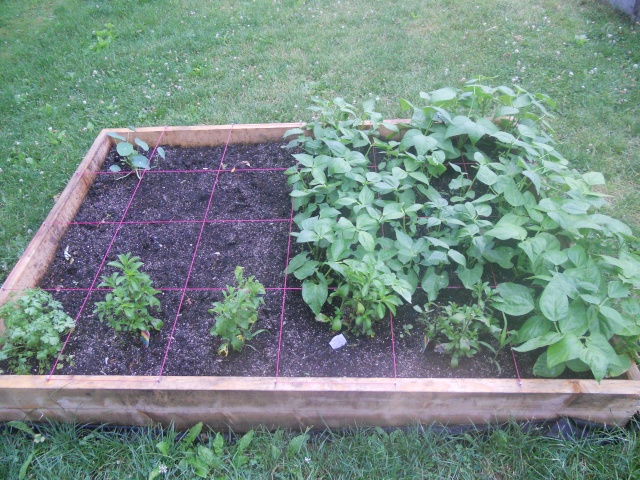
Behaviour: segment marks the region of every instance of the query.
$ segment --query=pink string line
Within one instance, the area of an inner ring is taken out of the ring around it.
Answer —
[[[522,381],[520,376],[515,354],[513,349],[511,349],[512,356],[518,381],[519,386],[522,386]]]
[[[173,338],[181,308],[183,303],[190,278],[197,255],[198,250],[206,223],[206,221],[212,202],[214,194],[218,181],[223,162],[225,158],[233,130],[233,125],[232,123],[228,136],[211,192],[204,215],[201,226],[194,250],[191,263],[186,277],[184,286],[171,331],[158,376],[157,382],[161,381],[162,375],[166,362]]]
[[[181,173],[190,174],[213,174],[218,173],[218,170],[205,168],[200,169],[195,169],[187,170],[183,169],[179,170],[149,170],[147,174],[183,174]],[[283,171],[288,168],[282,167],[266,167],[264,168],[228,168],[219,170],[220,173],[253,172],[274,171]],[[122,175],[128,173],[127,171],[112,172],[110,171],[102,171],[94,172],[86,170],[77,174],[79,175],[92,174],[101,175]]]
[[[286,297],[286,293],[289,289],[287,286],[288,274],[285,272],[281,308],[280,329],[279,334],[277,354],[276,364],[275,383],[278,383],[280,363],[282,342],[284,319]],[[294,208],[292,203],[289,225],[289,231],[287,248],[286,263],[287,269],[289,264],[291,244],[291,236]],[[302,288],[298,289],[302,291]]]
[[[117,226],[105,253],[98,268],[81,306],[74,320],[74,327],[68,334],[48,376],[46,381],[49,381],[55,370],[66,347],[78,321],[90,296],[94,286],[98,279],[101,271],[106,261],[112,246],[116,238],[124,220],[139,188],[146,171],[143,169],[135,188],[123,213],[120,222]],[[155,146],[149,158],[149,163],[150,165],[167,127],[165,126],[159,137]]]
[[[79,225],[97,226],[98,225],[115,225],[119,224],[126,225],[142,225],[165,224],[195,223],[200,224],[203,220],[144,220],[140,221],[126,221],[122,222],[110,221],[92,221],[52,222],[52,224]],[[272,219],[208,219],[204,221],[206,223],[284,223],[290,220],[287,218],[274,218]]]

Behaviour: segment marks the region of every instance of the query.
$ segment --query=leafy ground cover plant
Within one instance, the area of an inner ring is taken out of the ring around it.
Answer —
[[[263,297],[266,292],[263,285],[252,276],[244,278],[244,267],[238,266],[234,270],[236,286],[227,286],[223,294],[225,299],[221,302],[213,302],[213,308],[208,311],[215,316],[215,324],[210,332],[212,336],[221,337],[223,341],[218,350],[219,355],[227,356],[229,352],[229,345],[235,351],[241,351],[247,341],[266,330],[251,331],[258,318],[258,308],[265,303]]]
[[[152,287],[152,281],[149,275],[139,270],[143,265],[139,257],[126,253],[117,256],[118,260],[107,264],[118,270],[108,277],[104,276],[99,287],[114,289],[106,295],[104,301],[96,303],[94,312],[101,321],[105,321],[117,331],[133,332],[138,331],[145,333],[152,329],[159,330],[163,324],[162,320],[155,318],[151,315],[151,310],[160,311],[161,307],[160,301],[156,297],[160,292]]]
[[[134,171],[139,179],[142,170],[150,170],[150,159],[143,153],[149,151],[149,147],[147,143],[135,136],[133,143],[129,142],[127,138],[115,132],[108,132],[107,135],[117,140],[116,149],[123,162]],[[110,166],[110,170],[114,172],[119,172],[123,169],[118,165],[114,164]],[[165,156],[165,152],[162,147],[158,147],[156,151],[164,160]],[[129,128],[135,132],[134,127]]]
[[[640,258],[635,252],[638,244],[628,225],[605,214],[606,197],[600,190],[605,178],[598,172],[581,173],[571,169],[568,161],[556,149],[548,119],[553,102],[547,95],[529,93],[517,85],[492,87],[473,79],[460,89],[446,88],[421,94],[421,106],[402,100],[402,108],[412,111],[409,124],[396,126],[384,123],[370,100],[360,110],[340,99],[313,107],[318,121],[286,133],[296,137],[288,144],[306,152],[294,155],[298,163],[287,171],[299,231],[291,233],[305,249],[291,260],[287,271],[303,281],[302,295],[319,320],[329,322],[333,329],[350,328],[359,333],[373,334],[373,324],[421,288],[432,303],[452,281],[472,290],[479,281],[488,281],[491,270],[501,270],[515,281],[498,283],[487,306],[505,314],[496,329],[503,332],[508,322],[512,329],[509,339],[519,351],[542,349],[534,370],[537,375],[557,376],[567,368],[576,371],[591,370],[596,379],[618,375],[628,369],[640,336],[640,306],[631,291],[640,285]],[[329,314],[325,305],[339,299],[336,314]],[[624,337],[625,348],[613,346],[612,336]],[[390,139],[382,137],[382,126],[391,134],[401,133]],[[458,318],[461,307],[452,307],[450,318]],[[383,290],[373,279],[385,276]],[[462,316],[478,318],[471,310]]]
[[[2,347],[0,351],[0,360],[8,360],[10,369],[16,374],[29,374],[32,366],[31,362],[35,361],[40,374],[50,366],[50,362],[58,356],[62,347],[61,337],[70,331],[75,325],[74,320],[63,311],[62,304],[52,298],[51,294],[39,289],[28,289],[19,299],[5,303],[0,309],[0,318],[4,320],[5,331],[0,340]],[[58,368],[62,368],[63,364],[59,361]]]

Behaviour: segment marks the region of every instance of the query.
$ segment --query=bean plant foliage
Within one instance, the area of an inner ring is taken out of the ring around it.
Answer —
[[[375,324],[413,297],[419,287],[432,303],[451,282],[477,292],[496,270],[507,280],[484,292],[483,313],[475,312],[474,332],[474,352],[482,345],[475,340],[481,333],[495,336],[502,345],[511,343],[517,352],[540,351],[533,373],[551,378],[568,369],[578,372],[590,370],[596,379],[619,375],[629,368],[640,338],[640,306],[634,292],[640,285],[640,258],[636,250],[638,243],[628,225],[605,214],[604,176],[599,172],[577,173],[556,148],[549,121],[554,103],[547,95],[529,93],[517,85],[494,87],[482,84],[484,78],[467,81],[461,89],[445,88],[421,94],[419,105],[402,99],[402,108],[412,113],[408,124],[386,123],[369,100],[359,109],[338,98],[332,102],[316,101],[314,122],[287,132],[288,148],[297,148],[296,165],[287,170],[297,229],[292,234],[304,249],[290,260],[287,271],[302,281],[302,297],[320,321],[327,322],[333,330],[348,329],[358,334],[374,335]],[[441,331],[446,309],[435,317]],[[460,345],[450,351],[469,356]]]

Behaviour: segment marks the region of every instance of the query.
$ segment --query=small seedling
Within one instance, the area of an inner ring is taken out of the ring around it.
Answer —
[[[8,360],[10,369],[17,374],[30,374],[31,367],[30,363],[35,360],[40,375],[50,365],[50,361],[58,356],[62,348],[61,337],[70,331],[74,326],[74,320],[63,311],[61,303],[53,299],[52,295],[40,289],[28,289],[23,296],[14,301],[9,301],[0,308],[0,316],[4,321],[5,331],[0,340],[3,345],[0,355],[0,360]],[[63,364],[58,362],[57,368],[62,368]]]
[[[134,331],[147,332],[151,329],[159,330],[163,326],[163,322],[159,319],[152,317],[149,311],[153,309],[160,311],[161,307],[159,301],[156,297],[160,292],[152,287],[152,281],[147,273],[141,272],[140,268],[144,265],[136,255],[132,257],[130,253],[118,255],[118,260],[107,264],[120,271],[115,272],[109,277],[103,276],[100,288],[110,288],[114,290],[107,294],[104,301],[96,303],[95,312],[101,321],[105,321],[117,331]]]
[[[140,179],[142,171],[151,169],[150,165],[151,159],[146,157],[144,153],[148,152],[149,148],[148,144],[139,138],[135,137],[132,144],[126,137],[114,132],[108,132],[107,135],[119,141],[116,145],[116,149],[123,162],[131,168]],[[119,172],[123,169],[118,165],[114,164],[110,166],[110,171],[115,172]],[[166,154],[162,147],[158,147],[156,150],[159,156],[164,159]],[[134,132],[134,129],[130,127]]]
[[[213,302],[213,308],[208,312],[215,315],[216,322],[211,331],[211,335],[221,337],[223,341],[217,352],[221,355],[228,356],[229,346],[235,351],[241,351],[246,342],[265,330],[251,331],[258,318],[258,308],[265,303],[262,296],[266,293],[262,284],[254,279],[254,277],[244,278],[244,267],[237,266],[234,273],[237,287],[227,286],[223,294],[225,299],[221,302]]]

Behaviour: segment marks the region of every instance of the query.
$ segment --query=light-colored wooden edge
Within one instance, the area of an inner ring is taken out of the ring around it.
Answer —
[[[415,379],[279,378],[233,377],[164,377],[159,381],[155,377],[57,376],[48,381],[45,376],[0,376],[0,418],[7,420],[44,420],[145,425],[151,423],[174,424],[179,428],[186,428],[202,420],[212,428],[230,428],[241,431],[258,426],[296,428],[308,427],[399,426],[419,423],[480,424],[499,421],[549,419],[566,416],[600,423],[624,425],[639,407],[640,383],[621,380],[590,381],[580,380],[523,380],[520,386],[516,380],[486,379]]]
[[[546,419],[567,416],[604,423],[624,424],[640,407],[640,373],[634,364],[627,374],[630,380],[564,380],[524,379],[521,385],[515,380],[491,379],[415,379],[283,378],[279,379],[256,377],[163,377],[159,382],[156,377],[76,376],[0,376],[0,420],[52,420],[145,425],[152,422],[188,427],[201,420],[216,428],[231,427],[239,430],[261,425],[272,427],[336,427],[374,425],[395,426],[418,422],[479,423],[490,421]],[[231,131],[230,143],[235,144],[280,141],[286,131],[302,124],[273,124],[140,128],[134,133],[126,129],[102,130],[51,211],[0,290],[0,305],[15,291],[35,286],[46,270],[66,229],[66,223],[73,219],[104,160],[113,143],[107,131],[140,138],[153,146],[162,135],[160,144],[166,146],[203,147],[225,144]],[[394,123],[408,123],[397,119]]]

